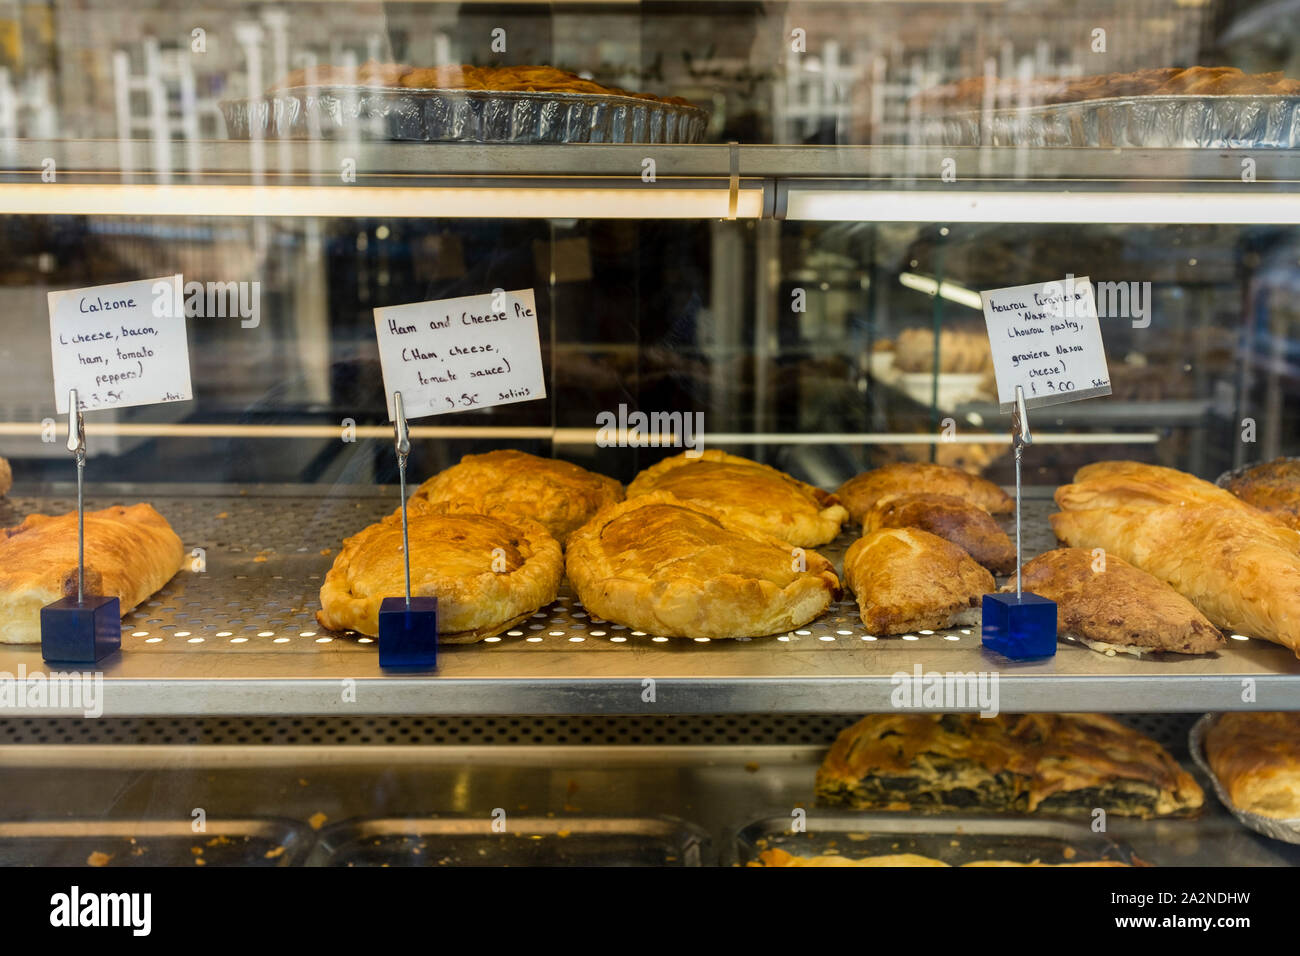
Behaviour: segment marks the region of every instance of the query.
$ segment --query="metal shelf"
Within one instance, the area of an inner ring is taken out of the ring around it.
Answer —
[[[529,217],[744,218],[940,222],[1185,223],[1300,223],[1300,150],[1101,149],[938,147],[671,145],[510,145],[325,141],[204,141],[189,154],[185,143],[173,143],[160,155],[149,141],[79,140],[17,141],[0,164],[0,214],[323,216],[525,218]],[[1255,161],[1254,181],[1242,182],[1242,157]],[[655,159],[655,182],[642,181],[643,159]],[[43,182],[47,160],[55,163],[57,182]],[[948,160],[956,162],[956,179],[942,177]]]
[[[293,486],[248,487],[172,485],[93,489],[89,506],[149,500],[171,521],[189,550],[203,548],[206,571],[183,570],[162,592],[124,619],[123,651],[103,666],[104,713],[111,716],[352,714],[579,714],[858,713],[890,709],[896,672],[997,672],[1002,711],[1188,712],[1239,709],[1286,709],[1300,705],[1300,661],[1284,648],[1254,640],[1234,640],[1215,657],[1110,658],[1067,644],[1048,662],[1012,663],[984,651],[973,628],[871,640],[848,599],[794,634],[735,641],[702,642],[661,638],[590,619],[566,586],[556,602],[495,642],[442,648],[437,676],[388,674],[378,668],[374,644],[316,626],[317,591],[342,539],[394,508],[396,492]],[[1043,491],[1027,503],[1026,551],[1036,552],[1053,545],[1045,517],[1052,505]],[[0,645],[0,671],[15,675],[46,671],[36,647]],[[6,526],[30,511],[67,511],[69,497],[10,497],[0,512]],[[9,717],[83,712],[17,705],[4,708]],[[1255,681],[1255,700],[1242,702],[1245,679]],[[849,537],[823,552],[837,559]]]

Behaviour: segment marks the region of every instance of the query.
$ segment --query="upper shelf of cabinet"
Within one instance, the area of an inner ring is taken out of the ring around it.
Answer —
[[[1111,149],[673,145],[520,146],[279,140],[180,142],[92,140],[25,140],[0,148],[0,214],[187,215],[464,218],[764,218],[843,221],[1300,224],[1300,150]]]

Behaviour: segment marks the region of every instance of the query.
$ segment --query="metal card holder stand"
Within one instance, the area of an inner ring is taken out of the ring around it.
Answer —
[[[115,596],[87,595],[85,591],[85,530],[84,477],[86,454],[84,420],[79,404],[77,392],[74,388],[69,394],[69,433],[66,448],[75,455],[77,474],[77,513],[78,559],[75,597],[68,595],[40,609],[41,650],[43,661],[55,663],[96,663],[121,648],[121,619],[119,598]]]
[[[1054,656],[1057,646],[1057,603],[1038,595],[1022,591],[1021,568],[1023,564],[1022,546],[1021,469],[1023,449],[1032,443],[1022,387],[1017,385],[1012,413],[1012,436],[1015,460],[1016,584],[1015,593],[984,594],[982,608],[982,645],[1016,661]]]
[[[405,597],[389,597],[382,600],[378,618],[378,646],[380,667],[388,668],[436,670],[438,637],[438,606],[436,596],[412,597],[406,485],[406,467],[410,449],[409,433],[401,392],[394,392],[394,419],[395,445],[398,463],[401,501],[403,554],[405,570]]]

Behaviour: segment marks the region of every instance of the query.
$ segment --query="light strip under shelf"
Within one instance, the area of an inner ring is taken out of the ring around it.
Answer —
[[[789,220],[905,222],[1167,224],[1300,224],[1300,193],[1256,192],[1077,192],[1043,191],[1001,192],[967,190],[956,184],[952,190],[789,189],[784,217]]]
[[[425,218],[504,218],[676,219],[729,218],[729,186],[693,188],[623,185],[595,187],[519,186],[462,187],[292,186],[37,184],[0,184],[0,214],[61,215]],[[763,209],[763,190],[743,187],[737,194],[736,218],[759,218]]]
[[[793,445],[936,444],[946,442],[962,444],[1008,444],[1011,440],[1009,433],[962,433],[946,439],[933,433],[704,433],[699,437],[702,446],[762,444]],[[88,435],[187,438],[312,438],[341,439],[342,425],[264,425],[135,423],[87,422],[85,428]],[[411,438],[468,439],[543,439],[560,445],[595,446],[600,428],[552,428],[536,426],[410,426]],[[1157,432],[1057,433],[1035,431],[1036,444],[1155,444],[1159,439]],[[0,436],[40,436],[44,426],[38,422],[0,422]],[[351,431],[355,437],[393,439],[390,426],[357,426]],[[657,439],[637,435],[649,446],[676,446],[675,436]],[[630,445],[628,432],[617,432],[620,444]],[[66,424],[60,423],[55,430],[57,435],[66,435]]]

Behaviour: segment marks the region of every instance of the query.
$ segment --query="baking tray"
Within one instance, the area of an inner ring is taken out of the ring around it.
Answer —
[[[1294,844],[1300,844],[1300,820],[1281,820],[1257,814],[1237,808],[1209,764],[1204,752],[1204,739],[1213,721],[1217,719],[1217,714],[1210,713],[1202,716],[1192,727],[1189,733],[1189,751],[1195,763],[1209,779],[1220,803],[1243,825],[1272,839]]]
[[[332,866],[699,866],[710,841],[706,832],[697,826],[669,817],[504,817],[505,832],[494,832],[491,817],[430,817],[424,818],[359,818],[324,829],[313,863]]]
[[[689,144],[703,140],[709,114],[697,107],[613,94],[586,94],[555,92],[450,90],[373,87],[314,86],[285,88],[261,97],[221,101],[221,106],[230,138],[346,139],[531,144],[606,143]]]
[[[1082,823],[1055,819],[978,816],[923,816],[868,812],[807,813],[805,832],[791,833],[791,816],[788,812],[763,818],[741,828],[736,835],[737,860],[743,865],[758,861],[761,850],[779,848],[800,856],[839,855],[852,858],[911,853],[935,858],[954,866],[984,860],[1056,863],[1109,860],[1134,865],[1146,865],[1128,849]]]
[[[195,833],[189,820],[73,820],[0,822],[0,866],[294,866],[303,863],[313,843],[311,830],[299,823],[275,818],[243,819],[208,819],[203,833]]]
[[[1241,95],[1213,96],[1155,95],[1137,97],[1107,98],[1052,105],[963,112],[940,117],[928,128],[931,141],[956,146],[1205,148],[1294,148],[1300,145],[1300,96],[1263,96]]]

